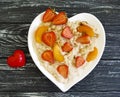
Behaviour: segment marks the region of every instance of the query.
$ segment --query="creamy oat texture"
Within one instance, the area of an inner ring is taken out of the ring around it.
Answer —
[[[44,66],[45,69],[52,75],[53,75],[56,80],[60,82],[66,84],[64,83],[68,83],[73,80],[76,80],[78,75],[82,74],[82,70],[83,71],[85,66],[89,65],[89,62],[86,61],[81,67],[77,68],[76,68],[74,64],[75,64],[75,59],[74,61],[75,56],[82,56],[85,60],[89,52],[93,50],[96,44],[96,39],[97,41],[98,34],[96,33],[95,34],[95,36],[90,38],[90,44],[81,44],[76,42],[77,37],[82,35],[81,34],[80,32],[77,32],[76,28],[78,27],[80,23],[84,23],[88,24],[85,22],[76,21],[74,22],[67,22],[67,24],[65,24],[69,26],[70,26],[71,29],[74,36],[70,39],[66,39],[61,36],[61,33],[63,29],[65,26],[65,25],[56,25],[52,25],[52,23],[43,23],[40,25],[45,25],[49,26],[48,32],[51,31],[55,32],[57,39],[57,43],[60,47],[67,41],[69,41],[73,46],[73,50],[68,53],[66,52],[62,52],[62,48],[61,51],[62,55],[63,54],[65,60],[61,63],[57,61],[56,60],[54,64],[51,64],[46,61],[45,61],[41,58],[41,54],[46,50],[52,50],[52,48],[43,43],[39,43],[35,42],[35,39],[33,42],[34,47],[40,62],[41,62],[41,65]],[[63,63],[69,66],[69,70],[68,77],[67,79],[64,78],[57,72],[56,68],[61,64]],[[88,26],[91,26],[93,28],[94,32],[97,32],[95,31],[98,29],[96,29],[90,25]]]

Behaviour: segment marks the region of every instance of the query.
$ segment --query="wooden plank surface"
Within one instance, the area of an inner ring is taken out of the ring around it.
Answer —
[[[31,91],[37,92],[41,91],[42,92],[60,92],[60,90],[50,81],[40,72],[34,64],[35,63],[31,62],[28,60],[30,62],[27,62],[26,66],[22,68],[18,69],[13,69],[8,67],[7,64],[3,64],[0,69],[0,89],[1,87],[0,92],[5,91],[13,92],[11,91],[19,92],[33,92]],[[104,91],[102,92],[111,91],[119,91],[120,83],[119,85],[120,68],[119,69],[120,60],[111,61],[105,60],[101,60],[95,69],[84,79],[69,90],[69,92],[91,92]],[[4,59],[0,60],[5,63],[6,60]],[[115,67],[115,68],[112,67],[116,66]]]
[[[39,13],[44,11],[47,7],[51,7],[56,9],[58,11],[66,11],[68,15],[68,17],[70,17],[76,14],[83,12],[88,12],[93,14],[97,16],[103,23],[104,24],[109,24],[116,25],[120,24],[118,21],[118,20],[120,17],[119,12],[120,14],[120,8],[119,4],[120,4],[119,0],[86,0],[60,0],[62,1],[58,0],[33,0],[35,1],[29,0],[1,0],[0,3],[0,22],[6,22],[4,23],[13,22],[18,22],[23,23],[27,22],[31,23],[31,22]]]
[[[0,97],[27,97],[31,96],[36,97],[120,97],[120,42],[120,6],[120,0],[0,0]],[[64,93],[63,93],[50,81],[41,73],[35,65],[31,58],[28,50],[27,41],[27,37],[28,31],[30,24],[35,17],[40,13],[44,11],[44,10],[49,7],[55,8],[58,11],[66,11],[68,16],[69,17],[70,17],[77,14],[78,13],[84,12],[88,12],[93,14],[98,17],[103,24],[105,28],[106,34],[106,45],[104,53],[99,63],[93,71],[84,79],[71,88],[68,92]],[[18,69],[14,69],[7,66],[6,60],[9,55],[12,54],[15,49],[20,49],[24,50],[27,58],[27,62],[26,66]]]
[[[21,92],[17,93],[11,92],[13,93],[7,93],[6,95],[6,92],[2,93],[1,92],[1,97],[10,97],[8,96],[12,97],[120,97],[119,94],[120,96],[120,93],[118,92],[113,91],[111,92],[94,92],[96,93],[90,92],[70,92],[66,93],[56,92],[47,93],[49,92],[41,92],[37,93],[39,92],[27,93],[23,93]],[[117,95],[119,96],[114,96]],[[49,96],[46,96],[47,95]]]

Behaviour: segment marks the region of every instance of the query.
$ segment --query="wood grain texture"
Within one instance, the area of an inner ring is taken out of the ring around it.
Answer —
[[[1,65],[2,65],[0,69],[0,91],[10,92],[14,91],[15,92],[35,92],[40,92],[38,91],[45,92],[60,92],[60,90],[50,81],[39,71],[33,62],[31,62],[31,59],[29,59],[25,67],[18,69],[13,69],[7,66],[7,65],[5,61],[7,60],[3,59],[2,58],[1,62],[6,64],[0,64]],[[84,79],[80,82],[78,83],[69,90],[69,92],[82,92],[86,91],[90,92],[99,91],[103,92],[110,91],[115,91],[119,92],[120,86],[119,82],[120,72],[120,60],[111,61],[105,60],[101,60],[95,69]]]
[[[120,42],[120,6],[120,0],[0,0],[0,97],[31,97],[29,96],[36,97],[120,97]],[[55,8],[58,11],[66,11],[66,12],[69,18],[70,17],[79,13],[84,12],[88,12],[93,14],[98,17],[103,24],[105,28],[106,34],[106,45],[104,53],[99,63],[93,71],[84,79],[71,88],[68,92],[64,93],[63,93],[50,81],[41,73],[35,65],[31,58],[28,50],[27,41],[27,36],[29,27],[33,19],[40,13],[44,11],[44,10],[49,7]],[[12,54],[14,50],[19,49],[20,49],[24,50],[25,53],[27,58],[27,63],[25,67],[20,68],[16,69],[8,67],[7,63],[6,62],[7,57]]]
[[[92,92],[70,92],[66,93],[56,92],[49,92],[51,93],[45,92],[38,92],[40,93],[36,92],[32,92],[34,93],[28,92],[24,93],[22,92],[16,93],[12,92],[8,93],[5,92],[1,93],[1,97],[116,97],[116,95],[119,95],[117,97],[120,97],[119,94],[120,96],[120,93],[118,92],[112,91],[114,92],[94,92],[96,93]]]
[[[23,22],[31,23],[31,22],[36,16],[37,15],[42,12],[47,8],[50,7],[54,8],[58,11],[66,11],[68,15],[68,17],[70,17],[76,14],[83,12],[87,12],[91,13],[95,15],[105,24],[109,24],[116,25],[120,24],[118,21],[118,20],[120,17],[119,12],[120,14],[120,5],[119,7],[120,1],[118,0],[113,0],[115,1],[109,0],[85,0],[87,1],[81,0],[51,0],[53,1],[45,0],[12,0],[6,1],[8,0],[1,0],[0,3],[0,22],[6,22],[6,23],[10,22],[14,23],[16,22],[25,23]]]

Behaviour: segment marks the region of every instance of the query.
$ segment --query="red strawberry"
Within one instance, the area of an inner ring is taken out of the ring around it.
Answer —
[[[7,64],[11,67],[16,68],[24,66],[26,63],[26,57],[23,51],[21,50],[15,50],[13,54],[14,55],[12,55],[7,58]]]
[[[54,60],[53,51],[49,50],[47,50],[43,52],[41,56],[43,60],[48,61],[48,62],[53,64],[54,62]]]
[[[77,68],[81,66],[85,63],[85,59],[83,57],[79,56],[77,56],[75,60],[75,65]]]
[[[90,37],[87,35],[83,35],[85,36],[81,36],[76,39],[76,43],[77,42],[84,44],[89,44],[90,42]]]
[[[43,22],[51,22],[55,16],[56,15],[55,11],[49,8],[45,11],[45,12],[42,19]]]
[[[58,25],[64,24],[67,23],[68,18],[67,17],[66,13],[64,12],[59,12],[54,18],[52,22],[53,24]]]
[[[65,78],[69,77],[68,76],[68,66],[65,64],[61,64],[63,65],[59,65],[57,68],[58,73]]]
[[[63,30],[61,34],[63,37],[69,39],[73,37],[72,31],[71,30],[69,26],[66,26]]]
[[[68,42],[66,42],[62,47],[62,51],[67,52],[71,51],[73,48],[73,46]]]
[[[56,36],[54,32],[45,32],[47,33],[43,33],[42,37],[42,41],[47,45],[53,47],[54,44],[56,40]]]

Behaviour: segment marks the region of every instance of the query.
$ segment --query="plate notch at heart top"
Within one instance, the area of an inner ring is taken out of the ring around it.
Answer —
[[[28,46],[30,54],[32,58],[35,63],[35,64],[43,74],[57,86],[61,91],[65,92],[69,90],[70,88],[83,79],[93,70],[100,60],[100,59],[102,56],[105,46],[106,39],[105,36],[105,32],[104,27],[103,27],[101,22],[93,15],[88,13],[80,13],[68,19],[69,22],[80,21],[85,21],[89,24],[92,25],[96,30],[97,28],[96,32],[97,34],[98,32],[99,36],[96,42],[96,46],[98,49],[98,54],[97,58],[93,61],[90,62],[89,65],[85,66],[83,71],[82,69],[80,73],[80,75],[72,79],[75,79],[71,81],[70,82],[65,84],[60,82],[55,79],[53,75],[52,75],[41,65],[42,63],[40,61],[38,56],[39,56],[36,52],[35,48],[34,39],[34,33],[39,26],[42,22],[42,17],[44,13],[44,12],[40,14],[35,18],[30,26],[28,34]]]

